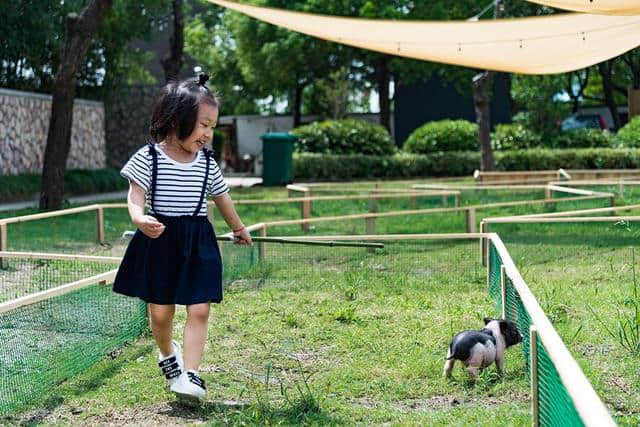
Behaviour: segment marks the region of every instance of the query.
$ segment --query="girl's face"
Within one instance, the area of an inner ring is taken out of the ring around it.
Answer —
[[[203,148],[207,142],[212,141],[214,128],[216,127],[219,113],[218,108],[204,103],[199,105],[198,116],[192,133],[185,140],[177,140],[182,149],[190,153],[195,153]]]

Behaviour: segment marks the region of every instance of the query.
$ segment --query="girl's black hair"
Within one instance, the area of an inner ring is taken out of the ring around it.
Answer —
[[[209,78],[208,74],[201,74],[197,79],[189,79],[181,81],[170,82],[163,87],[155,102],[153,109],[150,128],[150,134],[155,142],[160,142],[173,133],[182,141],[192,133],[196,123],[199,105],[205,103],[218,108],[220,103],[218,97],[205,85]]]

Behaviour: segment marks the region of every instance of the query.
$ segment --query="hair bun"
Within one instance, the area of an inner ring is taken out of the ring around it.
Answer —
[[[205,84],[209,79],[209,75],[205,74],[206,73],[201,73],[199,76],[199,85],[204,86]]]

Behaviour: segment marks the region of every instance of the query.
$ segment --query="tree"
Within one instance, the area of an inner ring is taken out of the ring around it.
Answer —
[[[495,75],[495,71],[485,71],[474,76],[473,81],[474,106],[476,114],[476,122],[478,125],[478,141],[481,154],[481,170],[485,171],[494,170],[495,164],[491,143],[490,95],[490,91]],[[494,19],[502,18],[503,10],[500,0],[496,0],[494,4]]]
[[[170,48],[168,53],[161,61],[165,74],[165,81],[177,80],[184,63],[183,50],[184,52],[184,25],[183,2],[182,0],[172,0],[173,22],[173,31],[170,37]]]
[[[89,46],[101,23],[112,6],[113,0],[90,0],[86,7],[79,14],[71,13],[67,16],[66,22],[64,51],[55,79],[52,107],[45,152],[41,186],[40,209],[61,209],[64,193],[64,173],[69,152],[73,109],[77,78],[77,73],[83,63]]]
[[[231,32],[227,25],[228,21],[225,17],[225,9],[213,6],[189,19],[185,23],[185,50],[212,78],[212,86],[220,96],[225,114],[256,114],[260,112],[257,102],[260,94],[243,76],[239,66],[235,41]]]
[[[230,30],[235,44],[235,53],[238,67],[245,81],[265,97],[270,97],[274,105],[281,96],[288,100],[288,107],[294,117],[293,126],[298,126],[301,122],[303,91],[317,79],[323,77],[341,66],[341,47],[331,43],[284,29],[232,12],[225,12],[226,24]],[[296,10],[304,10],[308,5],[303,1],[292,2],[281,0],[268,0],[262,3],[266,6]]]

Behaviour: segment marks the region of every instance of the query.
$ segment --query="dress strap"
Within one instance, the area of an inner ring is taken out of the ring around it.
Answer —
[[[157,168],[158,170],[157,163],[158,163],[157,156],[157,152],[155,147],[153,143],[149,143],[149,152],[152,158],[152,175],[150,192],[151,194],[150,200],[151,206],[151,210],[155,213],[154,201],[155,197],[156,188],[157,180]]]
[[[211,152],[206,148],[202,150],[206,160],[205,176],[204,177],[203,184],[198,204],[192,216],[197,216],[200,212],[203,201],[204,200],[208,182],[210,166],[210,162]]]

